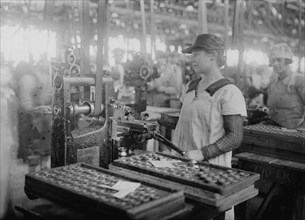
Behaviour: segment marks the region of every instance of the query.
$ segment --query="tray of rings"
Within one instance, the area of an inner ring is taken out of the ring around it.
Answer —
[[[175,189],[171,189],[121,175],[113,171],[81,163],[49,169],[25,175],[25,193],[31,198],[42,197],[68,206],[86,211],[99,213],[109,218],[130,219],[152,219],[161,218],[174,212],[183,209],[185,205],[183,192]]]
[[[257,124],[256,125],[252,125],[244,126],[244,130],[245,134],[254,134],[252,133],[263,134],[276,135],[277,137],[281,136],[285,138],[289,137],[290,138],[294,138],[299,139],[297,138],[303,139],[304,142],[305,140],[305,132],[303,131],[292,129],[288,129],[283,127],[271,125]]]
[[[146,153],[144,154],[121,158],[114,161],[109,167],[112,170],[116,170],[131,176],[149,180],[154,183],[163,184],[169,187],[184,190],[186,197],[221,209],[229,208],[234,205],[246,200],[257,195],[258,191],[255,189],[254,184],[260,178],[259,174],[242,170],[213,165],[206,162],[199,162],[193,163],[191,160],[161,153]],[[155,166],[157,160],[167,165],[164,166]]]

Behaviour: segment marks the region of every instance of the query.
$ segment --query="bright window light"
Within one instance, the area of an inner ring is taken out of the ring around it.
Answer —
[[[300,73],[301,71],[304,75],[305,71],[305,57],[302,57],[300,63]]]
[[[227,62],[226,60],[227,66],[231,67],[236,66],[238,65],[239,53],[240,52],[236,49],[232,50],[233,49],[228,49],[227,52],[226,57],[227,55]]]
[[[162,42],[160,38],[157,38],[156,41],[156,50],[164,52],[166,52],[166,45],[163,41]]]
[[[51,31],[44,30],[40,30],[33,27],[29,27],[25,29],[18,26],[8,26],[4,25],[6,26],[1,26],[1,46],[0,50],[3,57],[5,61],[13,61],[17,63],[21,61],[29,62],[31,57],[35,63],[43,57],[49,60],[56,56],[56,33]]]
[[[249,49],[244,52],[243,59],[246,64],[266,65],[269,65],[269,60],[267,54],[262,52],[263,51],[252,50],[254,49]]]
[[[299,62],[299,58],[295,56],[293,58],[293,62],[294,63],[290,64],[291,68],[291,70],[296,72],[297,71],[298,71]]]

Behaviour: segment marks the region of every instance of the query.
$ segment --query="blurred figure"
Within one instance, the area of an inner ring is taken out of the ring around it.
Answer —
[[[19,141],[18,158],[24,159],[22,161],[27,161],[29,155],[38,154],[48,154],[51,148],[50,144],[51,112],[52,90],[50,84],[48,84],[48,73],[47,75],[48,68],[42,64],[35,69],[33,65],[21,61],[16,67],[14,72],[15,90],[18,101],[18,129]],[[50,117],[40,117],[47,114]]]
[[[273,68],[273,70],[277,77],[274,78],[270,83],[267,90],[268,96],[267,105],[270,109],[270,115],[272,120],[282,126],[291,129],[305,129],[305,85],[304,87],[305,79],[304,75],[291,71],[290,65],[292,62],[293,54],[291,50],[288,45],[284,43],[280,43],[275,45],[270,48],[269,53],[269,60],[270,64]]]
[[[1,101],[1,143],[0,164],[1,168],[0,177],[0,219],[13,219],[14,216],[12,216],[13,212],[12,210],[10,198],[9,181],[10,161],[12,148],[14,143],[13,132],[13,123],[12,116],[13,118],[12,111],[12,106],[14,99],[15,95],[14,91],[10,87],[10,83],[12,78],[12,74],[8,66],[2,63],[1,64]]]
[[[124,50],[120,48],[115,48],[113,52],[113,56],[115,61],[115,64],[113,68],[112,67],[111,75],[114,81],[114,86],[115,92],[118,92],[119,89],[123,87],[124,87],[124,68],[122,64],[122,62],[124,54]]]
[[[155,79],[152,86],[154,90],[150,93],[154,96],[153,99],[153,104],[154,106],[165,107],[170,107],[170,100],[178,100],[182,92],[183,88],[182,70],[180,65],[178,65],[178,57],[176,57],[176,55],[172,53],[167,58],[167,62],[163,64],[160,68],[160,71],[161,75],[159,78]]]

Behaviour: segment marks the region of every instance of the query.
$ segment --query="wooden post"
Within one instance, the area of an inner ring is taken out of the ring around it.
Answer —
[[[105,3],[104,8],[104,14],[103,25],[104,41],[104,56],[103,58],[106,63],[107,65],[108,63],[108,59],[109,47],[109,43],[108,39],[109,41],[108,34],[109,34],[108,29],[108,19],[110,15],[108,8],[108,0],[104,0]]]
[[[234,17],[232,31],[232,44],[233,48],[235,48],[239,50],[239,55],[238,68],[236,78],[236,85],[241,89],[242,89],[241,80],[242,74],[241,74],[243,62],[243,53],[244,51],[242,39],[243,19],[243,14],[244,2],[241,0],[237,0],[235,1],[234,12]]]
[[[143,33],[141,44],[141,51],[143,55],[145,60],[147,60],[146,45],[146,35],[147,35],[146,31],[145,10],[145,4],[144,0],[140,0],[141,11],[142,25],[142,31],[143,29],[142,33]]]
[[[155,49],[156,51],[155,46],[155,27],[156,29],[155,23],[154,6],[154,0],[152,0],[150,1],[150,5],[151,21],[151,59],[152,61],[155,56]]]
[[[81,72],[79,73],[82,75],[89,74],[90,72],[90,56],[89,51],[90,33],[89,12],[89,0],[83,0],[79,2],[80,6],[80,19],[81,47],[80,68]],[[90,87],[84,87],[84,100],[89,101],[90,101]]]
[[[97,45],[97,54],[96,61],[97,73],[102,74],[103,74],[103,66],[108,60],[108,45],[107,37],[108,39],[107,32],[107,10],[108,0],[104,0],[106,1],[98,1],[98,10],[97,29],[98,38]]]
[[[229,0],[225,0],[224,5],[224,34],[225,48],[226,46],[225,51],[225,57],[227,57],[228,43],[228,29],[229,23],[228,25],[229,21]],[[227,72],[227,65],[225,65],[224,69],[224,73],[226,76]]]
[[[199,7],[199,11],[198,15],[199,21],[199,33],[197,34],[203,34],[208,33],[207,26],[207,19],[206,4],[205,0],[200,0],[198,1]]]
[[[237,47],[239,39],[239,26],[240,10],[240,0],[236,0],[234,6],[233,22],[232,29],[232,45],[235,49]]]
[[[45,3],[43,17],[44,23],[48,25],[50,25],[52,23],[53,19],[53,13],[54,9],[55,1],[48,1],[46,0],[44,1]]]

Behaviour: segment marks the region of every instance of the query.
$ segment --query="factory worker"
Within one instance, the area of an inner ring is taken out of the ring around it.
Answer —
[[[119,48],[115,48],[113,51],[113,55],[115,63],[115,64],[112,70],[111,75],[113,77],[114,81],[114,88],[117,93],[120,88],[124,87],[124,69],[122,61],[125,53],[123,49]]]
[[[288,45],[284,43],[280,43],[275,45],[270,48],[269,53],[269,61],[273,69],[275,75],[268,86],[267,91],[268,97],[267,101],[267,105],[270,109],[271,120],[284,127],[291,129],[300,129],[305,130],[305,79],[304,75],[292,71],[289,64],[293,63],[292,62],[293,54],[291,50]]]
[[[243,117],[247,117],[245,100],[240,90],[228,80],[223,77],[220,71],[220,67],[224,65],[224,52],[225,46],[223,40],[216,36],[211,34],[204,34],[197,36],[192,46],[181,51],[187,54],[191,54],[194,68],[197,73],[200,74],[200,78],[190,81],[187,85],[180,99],[182,103],[181,113],[176,126],[173,138],[173,143],[181,149],[186,151],[186,157],[199,161],[206,160],[213,164],[229,167],[231,167],[232,150],[238,148],[242,142],[243,132]],[[151,112],[143,112],[141,116],[147,120],[167,120],[165,115]],[[226,219],[234,219],[234,215],[233,208],[226,213]]]

